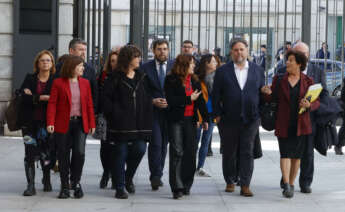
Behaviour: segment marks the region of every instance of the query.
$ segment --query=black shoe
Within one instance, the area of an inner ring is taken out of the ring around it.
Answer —
[[[281,189],[284,189],[284,184],[283,177],[281,177],[280,184]]]
[[[336,155],[344,155],[344,153],[342,151],[342,147],[340,147],[334,146],[334,150]]]
[[[183,193],[179,191],[180,192],[173,192],[173,199],[181,199],[183,197]]]
[[[133,183],[133,180],[132,179],[128,179],[127,181],[126,179],[125,187],[128,192],[128,193],[133,194],[135,193],[135,187]]]
[[[58,198],[61,199],[65,199],[70,198],[70,194],[69,189],[65,188],[63,188],[62,190],[61,188]]]
[[[44,171],[42,181],[43,186],[43,190],[44,192],[48,192],[52,191],[52,187],[50,179],[50,170],[46,170],[48,171]]]
[[[183,195],[189,196],[190,194],[190,190],[188,189],[184,189],[182,193],[183,193]]]
[[[84,195],[82,188],[80,183],[76,184],[76,185],[74,189],[74,197],[78,199],[82,198]]]
[[[294,190],[293,186],[288,184],[289,183],[285,183],[283,187],[283,189],[282,193],[284,197],[288,198],[292,198],[294,194]]]
[[[101,179],[100,182],[100,187],[101,189],[105,189],[107,186],[109,179],[109,173],[105,172],[104,171]]]
[[[163,185],[163,184],[161,180],[159,179],[154,179],[152,180],[151,181],[151,186],[153,191],[157,191],[161,185],[162,187]]]
[[[301,193],[306,193],[307,194],[312,193],[312,188],[311,190],[310,186],[304,186],[299,188],[301,188]]]
[[[34,186],[35,172],[35,166],[34,162],[27,162],[25,161],[24,163],[25,171],[27,182],[27,189],[23,192],[23,196],[31,196],[36,195],[35,184]]]
[[[120,199],[128,199],[128,194],[122,189],[118,190],[117,190],[115,194],[115,198]]]
[[[23,192],[23,196],[32,196],[36,195],[36,192],[34,184],[28,184],[27,189]]]

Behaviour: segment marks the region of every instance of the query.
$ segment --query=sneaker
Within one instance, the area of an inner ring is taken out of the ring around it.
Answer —
[[[202,177],[212,177],[202,168],[201,168],[196,171],[196,175]]]

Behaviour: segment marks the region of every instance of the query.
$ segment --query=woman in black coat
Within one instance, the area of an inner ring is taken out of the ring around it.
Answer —
[[[197,150],[196,131],[198,118],[197,111],[198,109],[202,116],[202,120],[209,120],[207,109],[204,99],[200,96],[201,92],[201,86],[194,72],[195,65],[193,57],[190,55],[179,55],[176,59],[174,66],[169,74],[166,78],[164,87],[168,106],[168,124],[170,141],[169,150],[169,157],[170,162],[169,167],[169,181],[174,199],[178,199],[185,195],[189,195],[191,187],[192,186],[196,169],[196,154]],[[203,126],[204,130],[208,130],[208,123],[204,121]]]
[[[147,90],[147,79],[146,74],[138,71],[141,53],[136,46],[128,45],[121,48],[118,58],[117,69],[105,80],[103,101],[104,99],[103,111],[107,120],[107,141],[115,143],[115,151],[113,154],[114,168],[113,172],[116,180],[115,185],[116,193],[114,198],[123,199],[128,199],[128,194],[124,191],[124,187],[130,193],[135,193],[135,187],[133,183],[133,178],[138,167],[146,151],[146,142],[150,139],[152,132],[152,99]]]
[[[43,177],[42,182],[44,186],[43,191],[47,192],[52,190],[50,179],[50,167],[56,163],[50,157],[50,149],[48,143],[48,134],[46,130],[46,110],[55,71],[54,57],[52,55],[49,51],[44,50],[44,51],[39,52],[34,61],[34,74],[27,74],[23,83],[21,86],[20,91],[22,94],[22,102],[21,109],[19,113],[20,121],[19,125],[22,126],[22,132],[24,140],[25,152],[24,163],[26,176],[28,185],[23,194],[25,196],[31,196],[36,194],[34,182],[35,180],[35,167],[34,163],[36,160],[40,160],[43,172]]]

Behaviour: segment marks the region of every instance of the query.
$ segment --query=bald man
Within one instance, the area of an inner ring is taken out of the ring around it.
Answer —
[[[314,120],[315,118],[315,112],[311,113],[312,130],[312,134],[308,136],[307,143],[305,150],[301,159],[299,183],[302,193],[311,193],[312,191],[311,186],[313,178],[314,168],[314,142],[316,129],[316,125]],[[315,84],[321,83],[323,90],[321,95],[328,95],[324,71],[312,63],[308,62],[306,69],[302,72],[313,79]],[[301,52],[305,54],[309,60],[310,53],[308,45],[302,42],[297,42],[293,48],[293,49]],[[277,70],[277,74],[284,74],[286,71],[286,65]],[[281,185],[282,187],[282,180]]]

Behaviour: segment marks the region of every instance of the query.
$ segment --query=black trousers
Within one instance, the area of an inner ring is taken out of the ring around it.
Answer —
[[[170,140],[169,151],[169,181],[172,192],[182,191],[183,189],[190,190],[192,186],[196,169],[196,154],[197,150],[196,133],[196,123],[194,122],[192,117],[185,117],[183,121],[169,123],[169,136]]]
[[[308,137],[305,139],[306,143],[301,159],[300,170],[299,183],[300,187],[307,187],[311,186],[313,180],[314,168],[314,132],[315,132],[313,127],[313,134],[305,136]]]
[[[83,168],[85,159],[85,148],[86,138],[87,134],[84,133],[82,123],[82,119],[75,120],[70,120],[68,132],[64,134],[60,133],[56,133],[57,148],[58,154],[57,152],[59,162],[59,166],[61,185],[66,188],[68,184],[69,180],[69,173],[70,175],[70,181],[74,183],[79,183],[81,178]],[[72,157],[71,154],[71,149],[72,151]]]
[[[221,123],[222,132],[223,150],[222,159],[222,163],[223,175],[225,180],[227,184],[235,184],[238,175],[240,178],[240,182],[241,186],[249,186],[250,184],[254,167],[254,158],[253,154],[254,146],[255,139],[258,131],[259,123],[259,119],[251,123],[243,125],[244,124],[232,125],[225,123]]]
[[[110,141],[105,140],[101,140],[100,151],[100,156],[101,162],[103,169],[104,173],[107,174],[111,174],[114,163],[112,155],[114,152],[114,145],[110,144]]]

